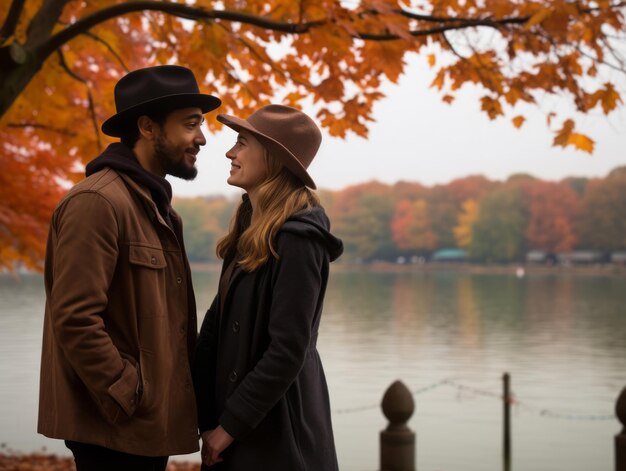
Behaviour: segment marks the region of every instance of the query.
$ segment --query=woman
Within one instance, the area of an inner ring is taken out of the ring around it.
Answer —
[[[307,188],[316,186],[306,170],[319,148],[321,135],[315,123],[301,111],[281,105],[270,105],[260,109],[246,120],[219,114],[218,120],[238,132],[237,142],[225,155],[232,161],[228,183],[247,191],[232,221],[230,232],[218,243],[217,254],[224,260],[218,293],[204,320],[199,337],[194,370],[194,380],[198,407],[204,468],[220,463],[216,468],[231,470],[303,470],[322,471],[338,469],[331,423],[328,390],[316,343],[330,263],[343,252],[342,242],[329,232],[329,221],[316,195]]]

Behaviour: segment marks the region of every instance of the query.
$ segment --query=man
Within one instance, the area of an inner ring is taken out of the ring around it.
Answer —
[[[195,160],[200,147],[206,143],[201,128],[203,114],[220,106],[220,99],[200,93],[192,71],[180,66],[160,66],[137,70],[123,77],[114,88],[117,113],[102,124],[103,133],[122,138],[86,166],[87,178],[72,188],[55,209],[48,238],[45,265],[46,304],[43,341],[38,432],[52,438],[63,439],[75,458],[77,470],[165,470],[169,455],[191,453],[198,449],[196,414],[190,367],[197,332],[196,311],[188,262],[183,244],[181,220],[171,207],[171,187],[164,177],[168,174],[191,180],[196,176]]]

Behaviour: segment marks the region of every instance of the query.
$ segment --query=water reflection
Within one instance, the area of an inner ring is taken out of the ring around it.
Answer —
[[[400,377],[413,392],[451,377],[466,389],[443,385],[415,396],[417,409],[409,425],[417,431],[419,471],[485,471],[501,469],[501,404],[494,396],[500,392],[502,372],[511,371],[513,391],[519,401],[513,412],[513,471],[539,470],[546,471],[611,469],[613,437],[620,427],[616,420],[584,420],[583,415],[612,414],[617,395],[626,383],[626,326],[623,307],[626,302],[623,278],[556,275],[528,276],[520,279],[513,276],[405,273],[333,272],[328,290],[319,345],[329,381],[338,451],[342,471],[378,469],[378,433],[385,425],[378,406],[386,386]],[[43,284],[40,276],[24,277],[20,283],[6,276],[0,277],[0,415],[2,422],[0,441],[25,452],[45,445],[54,451],[65,452],[62,444],[35,435],[38,371],[43,311]],[[200,320],[211,301],[217,286],[218,273],[197,273],[193,274]],[[579,417],[575,420],[541,415],[542,408]]]

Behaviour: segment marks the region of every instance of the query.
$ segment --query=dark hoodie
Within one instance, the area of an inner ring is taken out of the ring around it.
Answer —
[[[319,241],[325,246],[328,251],[331,262],[337,259],[343,252],[343,243],[340,239],[331,234],[330,229],[330,221],[322,207],[316,207],[311,210],[306,211],[302,211],[291,216],[285,223],[280,231],[296,234]]]
[[[86,176],[89,176],[105,168],[110,168],[127,175],[137,183],[148,188],[155,203],[160,213],[170,226],[172,226],[170,215],[172,192],[171,184],[164,178],[150,172],[143,168],[138,161],[133,151],[123,143],[118,142],[109,145],[98,157],[87,164],[86,169]]]
[[[265,469],[315,471],[334,471],[338,469],[332,430],[329,395],[321,361],[316,347],[325,293],[329,275],[329,262],[337,259],[344,249],[341,240],[331,234],[329,221],[322,207],[293,214],[282,226],[276,239],[276,249],[281,257],[278,262],[273,258],[253,272],[235,270],[227,290],[218,295],[205,317],[198,339],[193,373],[201,432],[220,425],[236,439],[224,452],[221,467],[224,471],[247,469]]]

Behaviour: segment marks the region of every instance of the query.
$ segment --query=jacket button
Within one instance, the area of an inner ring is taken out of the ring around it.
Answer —
[[[178,284],[181,284],[182,283],[182,279],[181,277],[177,277],[176,281],[177,281]]]
[[[152,256],[151,259],[151,264],[155,265],[156,263],[157,265],[157,261],[156,257]]]
[[[240,328],[240,325],[238,321],[234,321],[232,325],[232,329],[234,333],[235,333],[239,332]]]
[[[230,374],[229,377],[229,381],[234,383],[235,382],[237,381],[238,376],[237,372],[233,370]]]
[[[186,328],[184,325],[180,327],[180,333],[183,334],[186,332]]]

